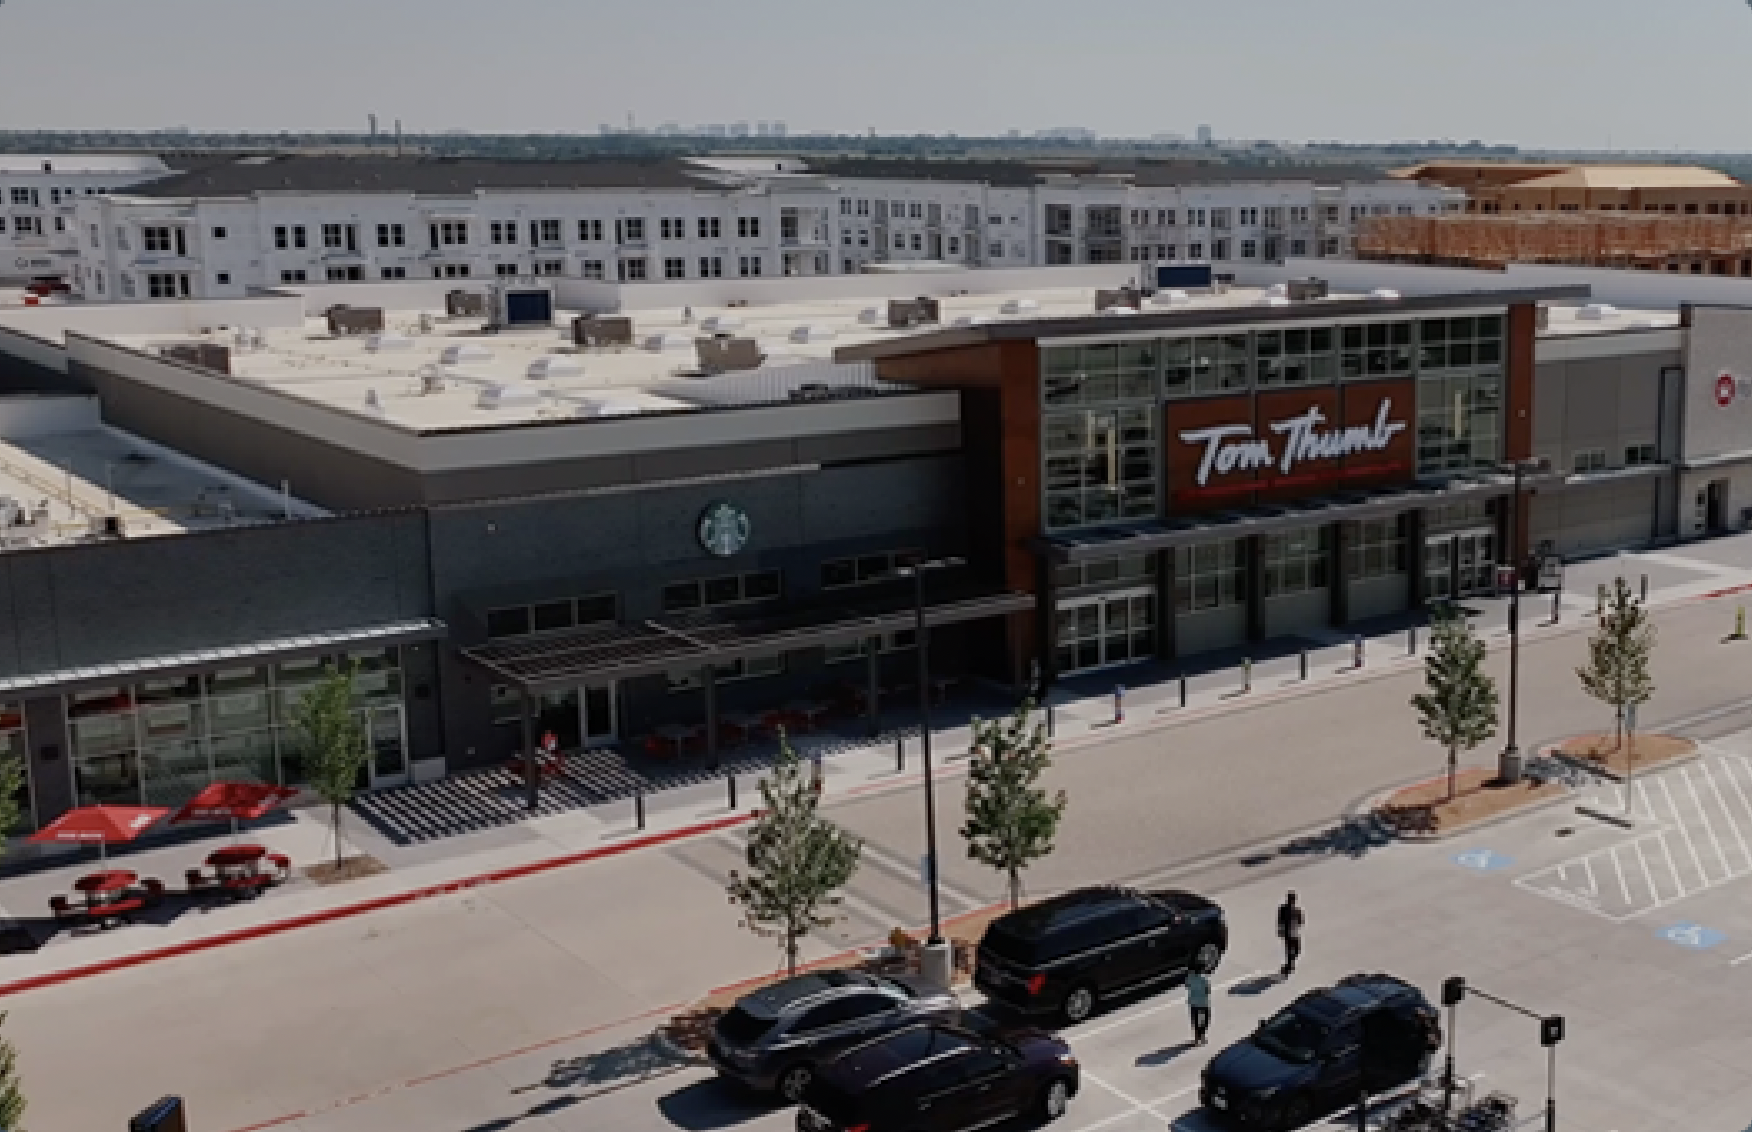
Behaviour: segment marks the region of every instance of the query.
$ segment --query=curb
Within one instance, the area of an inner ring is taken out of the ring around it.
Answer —
[[[275,921],[29,977],[0,984],[0,998],[57,985],[170,958],[194,954],[240,942],[269,937],[305,927],[316,926],[432,898],[458,893],[734,827],[752,819],[752,814],[738,813],[578,852],[514,866]]]
[[[1394,840],[1407,844],[1439,844],[1503,824],[1515,819],[1542,812],[1573,800],[1576,791],[1574,787],[1566,785],[1562,793],[1524,805],[1450,831],[1431,833],[1401,831],[1377,815],[1384,802],[1402,790],[1434,781],[1446,775],[1384,789],[1370,796],[1357,809],[1357,816],[1372,820]],[[1535,754],[1545,754],[1546,750],[1535,748]]]

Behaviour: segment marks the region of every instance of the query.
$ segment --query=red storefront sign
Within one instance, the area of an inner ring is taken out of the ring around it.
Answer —
[[[1413,477],[1415,449],[1415,388],[1411,382],[1375,382],[1178,403],[1166,408],[1167,472],[1170,513],[1239,507],[1268,502],[1285,502],[1345,489],[1407,481]]]

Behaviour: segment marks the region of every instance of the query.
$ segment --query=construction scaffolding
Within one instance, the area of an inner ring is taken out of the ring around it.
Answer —
[[[1368,217],[1356,236],[1356,254],[1360,259],[1500,269],[1509,262],[1661,270],[1691,269],[1712,274],[1752,275],[1752,216],[1700,215],[1606,211]]]

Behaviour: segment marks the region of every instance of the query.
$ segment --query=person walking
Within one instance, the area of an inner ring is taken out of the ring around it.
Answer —
[[[1304,924],[1304,914],[1297,902],[1296,892],[1288,893],[1283,903],[1277,911],[1277,932],[1283,943],[1285,959],[1280,976],[1286,978],[1292,974],[1302,949],[1302,935]]]
[[[1211,1016],[1210,998],[1211,986],[1207,973],[1195,965],[1189,972],[1184,982],[1193,1032],[1193,1044],[1201,1046],[1206,1043],[1206,1036]]]

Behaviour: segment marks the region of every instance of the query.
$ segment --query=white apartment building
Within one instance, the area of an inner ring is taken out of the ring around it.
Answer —
[[[75,202],[170,175],[171,171],[158,156],[143,154],[0,154],[0,281],[21,281],[39,277],[67,277],[78,252],[73,217]]]
[[[912,263],[984,267],[1193,260],[1236,264],[1302,255],[1348,256],[1352,224],[1364,214],[1433,212],[1458,207],[1463,194],[1363,173],[1353,180],[1218,181],[1221,167],[1174,167],[1092,175],[1047,173],[1020,163],[820,162],[792,159],[709,162],[540,162],[324,157],[248,157],[118,194],[79,200],[74,210],[80,248],[69,278],[75,293],[93,301],[239,297],[256,288],[313,282],[558,276],[621,282],[853,274]]]

